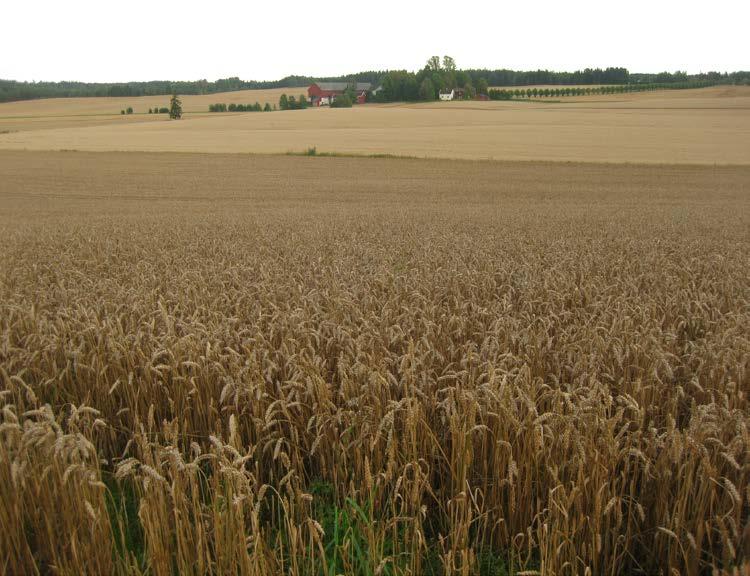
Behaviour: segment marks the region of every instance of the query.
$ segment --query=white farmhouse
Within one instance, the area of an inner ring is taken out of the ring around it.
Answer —
[[[453,100],[454,96],[454,90],[450,90],[450,92],[445,92],[441,90],[439,94],[439,99],[442,101],[448,101]]]

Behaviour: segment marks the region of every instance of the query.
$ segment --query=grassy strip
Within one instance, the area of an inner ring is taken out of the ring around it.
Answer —
[[[288,151],[280,155],[293,156],[314,157],[330,157],[353,158],[370,158],[393,159],[408,159],[412,160],[423,159],[422,157],[411,155],[402,155],[387,153],[374,153],[370,154],[341,152],[319,152],[315,146],[302,151]],[[262,155],[279,155],[271,153],[267,154],[259,154]]]
[[[114,543],[113,558],[115,565],[122,564],[129,566],[136,565],[143,572],[146,567],[146,551],[144,533],[138,514],[139,504],[139,499],[134,486],[129,482],[118,482],[111,473],[103,473],[103,480],[107,488],[107,510],[114,537]]]
[[[299,557],[298,566],[309,565],[310,557],[317,557],[314,571],[302,570],[311,576],[335,576],[341,574],[368,576],[401,574],[408,570],[414,559],[412,554],[394,552],[405,549],[402,530],[394,530],[395,538],[389,536],[378,542],[371,541],[372,525],[388,523],[388,519],[377,517],[372,502],[359,503],[348,497],[344,502],[336,502],[334,486],[325,482],[315,482],[310,486],[314,499],[312,517],[323,528],[322,547],[323,556],[319,557],[319,549],[306,549],[305,558]],[[109,473],[105,473],[104,481],[108,488],[107,509],[114,536],[113,561],[123,574],[147,572],[149,563],[147,546],[139,514],[140,500],[134,483],[128,480],[118,481]],[[525,570],[533,570],[539,566],[533,561],[524,566],[514,563],[509,553],[480,546],[472,574],[479,576],[511,576]],[[440,552],[440,543],[435,535],[426,535],[426,544],[419,560],[423,576],[443,576],[445,571]],[[271,529],[267,538],[269,547],[273,550],[280,542],[287,551],[288,535],[278,529]],[[221,506],[205,492],[203,504],[207,513],[215,506]],[[264,518],[273,525],[270,507],[264,506]],[[285,565],[291,566],[290,557],[286,556]]]

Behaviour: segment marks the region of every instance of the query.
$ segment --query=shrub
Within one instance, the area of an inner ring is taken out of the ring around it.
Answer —
[[[352,100],[346,93],[332,100],[334,101],[329,105],[333,108],[352,108]]]
[[[491,100],[510,100],[513,96],[513,92],[508,90],[503,89],[499,90],[495,89],[490,89],[488,95]]]
[[[128,107],[126,110],[126,113],[129,114],[133,114],[133,109],[132,107]]]
[[[304,95],[300,95],[299,100],[298,100],[292,95],[289,96],[285,93],[281,95],[279,102],[279,108],[282,110],[288,110],[303,109],[307,107],[308,103]]]

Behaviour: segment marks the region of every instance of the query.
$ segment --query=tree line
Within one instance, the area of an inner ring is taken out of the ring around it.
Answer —
[[[300,94],[299,99],[292,95],[287,96],[285,93],[280,96],[279,105],[280,110],[289,110],[304,109],[308,107],[308,102],[304,94]]]
[[[387,72],[381,81],[382,90],[372,99],[381,102],[412,101],[428,101],[437,99],[441,91],[449,91],[457,88],[462,90],[464,99],[473,99],[478,94],[484,94],[493,99],[501,99],[579,95],[588,94],[603,94],[661,89],[678,89],[704,87],[721,83],[750,84],[750,72],[739,72],[730,74],[712,73],[689,75],[683,72],[652,74],[630,74],[626,68],[587,69],[571,73],[546,71],[522,72],[507,70],[457,70],[455,59],[445,55],[442,60],[437,56],[432,56],[422,69],[415,73],[404,70]],[[560,88],[543,88],[489,89],[489,86],[521,86],[531,84],[546,84]],[[605,87],[572,87],[565,84],[609,84]]]
[[[273,110],[271,106],[268,102],[263,106],[257,101],[253,104],[231,103],[228,105],[223,103],[209,104],[209,112],[259,112],[263,111],[268,112]]]
[[[241,104],[231,103],[228,105],[223,103],[209,104],[209,112],[258,112],[262,111],[267,112],[279,109],[282,110],[294,110],[307,108],[309,104],[303,93],[297,98],[293,95],[288,95],[284,92],[280,97],[278,107],[267,102],[262,106],[257,101],[253,104]]]
[[[677,83],[651,83],[618,85],[591,87],[574,87],[544,88],[489,89],[489,99],[496,100],[507,100],[523,98],[537,98],[594,95],[601,95],[671,89],[689,89],[707,87],[717,84],[713,81],[706,80],[702,81],[688,81]]]
[[[486,94],[489,86],[487,79],[483,77],[473,78],[467,71],[457,69],[455,61],[451,56],[444,56],[442,60],[437,56],[430,57],[424,67],[415,73],[404,70],[388,72],[383,78],[381,84],[382,89],[374,96],[373,100],[381,102],[410,101],[425,101],[436,100],[441,92],[461,88],[464,92],[464,98],[474,98],[477,93]]]
[[[193,81],[157,81],[114,83],[56,82],[23,82],[0,79],[0,102],[17,100],[66,97],[130,97],[164,95],[176,93],[187,95],[198,95],[252,89],[264,89],[307,86],[312,82],[312,78],[300,76],[288,76],[278,81],[247,81],[234,77],[221,79],[211,82],[204,79]]]
[[[0,79],[0,102],[31,99],[65,97],[131,97],[154,95],[169,95],[175,93],[194,95],[251,89],[292,88],[304,87],[315,81],[369,82],[375,85],[383,83],[388,77],[412,73],[404,71],[364,71],[353,74],[331,77],[314,78],[306,76],[291,75],[275,81],[248,81],[233,77],[209,81],[205,79],[190,81],[157,81],[114,83],[56,82],[24,82]],[[664,72],[656,74],[631,73],[624,68],[587,69],[571,72],[559,72],[544,70],[529,71],[468,69],[454,71],[466,76],[475,89],[481,79],[485,79],[489,86],[518,86],[539,84],[554,85],[572,85],[654,83],[667,84],[691,81],[711,81],[717,83],[750,85],[750,71],[741,71],[729,73],[712,72],[690,75],[684,72]],[[415,86],[409,79],[404,89],[413,99],[417,99],[420,86],[427,74],[421,70],[421,75]],[[430,80],[435,90],[435,80],[430,72]]]
[[[558,72],[546,70],[527,71],[472,69],[463,70],[475,84],[481,78],[486,79],[490,86],[502,87],[540,85],[587,85],[610,84],[677,84],[687,82],[707,81],[720,84],[750,85],[750,71],[724,72],[709,72],[690,75],[683,71],[654,73],[656,74],[632,73],[621,67],[610,67],[606,68],[592,68],[571,72]]]

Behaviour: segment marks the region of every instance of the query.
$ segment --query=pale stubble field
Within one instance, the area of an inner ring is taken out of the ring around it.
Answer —
[[[750,87],[717,87],[707,89],[564,99],[560,102],[456,102],[397,105],[369,105],[347,109],[317,109],[270,113],[187,114],[182,122],[171,122],[164,117],[114,118],[100,125],[76,127],[69,118],[63,118],[64,127],[30,130],[18,127],[25,122],[31,125],[44,119],[6,121],[12,133],[0,134],[0,149],[119,151],[156,151],[270,153],[300,152],[312,147],[327,153],[386,154],[421,157],[510,160],[540,160],[652,163],[750,164]],[[12,107],[17,113],[21,104],[0,104],[0,117],[4,116],[3,107]],[[81,122],[97,122],[96,117],[82,117]]]

